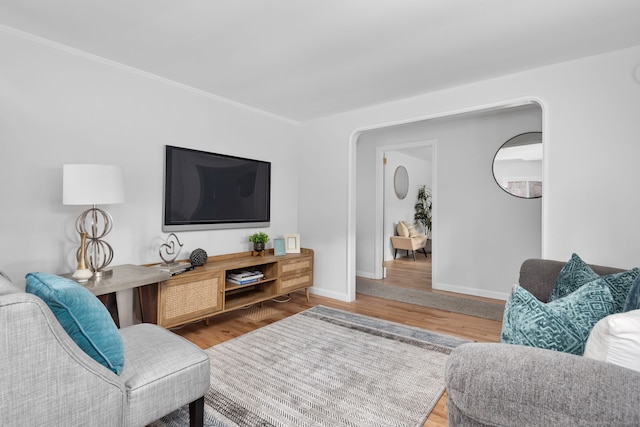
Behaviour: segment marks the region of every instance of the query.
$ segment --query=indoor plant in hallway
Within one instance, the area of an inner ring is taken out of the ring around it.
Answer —
[[[414,208],[415,208],[414,220],[423,226],[425,235],[430,233],[432,226],[432,198],[431,189],[421,184],[418,191],[417,201]]]

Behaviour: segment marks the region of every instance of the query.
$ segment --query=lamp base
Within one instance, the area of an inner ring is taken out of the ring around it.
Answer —
[[[106,269],[108,270],[103,270],[95,271],[93,274],[93,278],[96,279],[111,277],[113,274],[113,270],[111,269]]]
[[[73,273],[72,278],[78,281],[79,282],[85,282],[89,280],[94,274],[90,269],[78,269]]]

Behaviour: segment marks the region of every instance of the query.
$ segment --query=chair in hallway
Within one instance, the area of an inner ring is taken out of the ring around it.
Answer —
[[[415,251],[422,251],[428,259],[428,253],[431,253],[431,241],[427,235],[419,233],[413,224],[407,221],[400,221],[396,227],[396,231],[398,235],[391,237],[391,242],[394,249],[394,259],[396,259],[398,250],[407,250],[407,256],[409,256],[410,251],[413,256],[413,260],[415,261]]]

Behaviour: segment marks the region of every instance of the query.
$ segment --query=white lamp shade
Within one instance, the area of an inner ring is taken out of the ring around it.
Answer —
[[[124,187],[122,170],[119,166],[111,165],[79,164],[65,164],[63,167],[63,205],[98,205],[124,203]]]

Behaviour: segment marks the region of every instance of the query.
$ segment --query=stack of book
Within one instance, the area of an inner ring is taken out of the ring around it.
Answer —
[[[264,277],[263,273],[259,271],[240,271],[238,272],[231,272],[227,273],[227,282],[234,283],[234,284],[243,285],[247,284],[254,283],[260,280]]]

